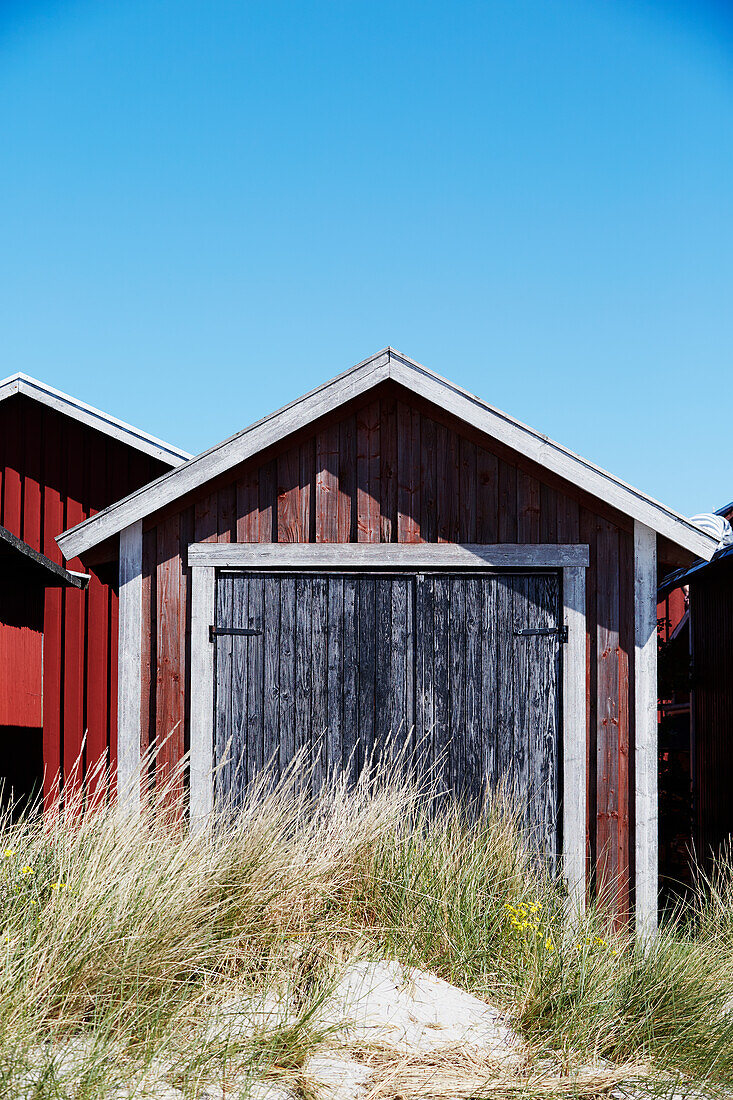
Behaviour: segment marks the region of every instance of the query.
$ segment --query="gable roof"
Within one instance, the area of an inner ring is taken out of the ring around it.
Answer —
[[[50,559],[13,534],[4,527],[0,526],[0,568],[10,566],[39,587],[66,587],[85,588],[89,580],[88,575],[67,570]]]
[[[0,381],[0,401],[17,394],[21,394],[99,431],[172,467],[179,466],[190,458],[190,454],[160,440],[155,437],[23,373],[17,373]]]
[[[388,347],[314,390],[115,503],[56,538],[66,558],[77,556],[136,522],[222,474],[323,415],[391,379],[462,420],[635,519],[693,553],[709,559],[716,549],[716,541],[682,516],[634,488],[393,349]]]

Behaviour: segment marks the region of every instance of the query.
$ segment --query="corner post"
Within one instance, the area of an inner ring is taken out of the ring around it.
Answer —
[[[139,520],[120,532],[119,553],[119,635],[118,658],[118,757],[117,778],[118,804],[126,817],[138,817],[140,811],[141,706],[142,594],[142,521]]]
[[[209,627],[215,620],[215,570],[212,566],[193,565],[191,569],[192,583],[190,749],[190,826],[193,831],[203,830],[214,808],[213,739],[214,707],[214,646],[209,637]]]
[[[568,632],[563,658],[563,871],[567,886],[571,912],[579,916],[584,911],[586,895],[586,648],[585,567],[564,567],[563,572],[563,597],[565,620]]]
[[[656,624],[657,558],[656,532],[635,520],[634,528],[635,686],[635,786],[636,932],[641,941],[648,942],[656,936],[658,923],[658,820],[657,633]]]

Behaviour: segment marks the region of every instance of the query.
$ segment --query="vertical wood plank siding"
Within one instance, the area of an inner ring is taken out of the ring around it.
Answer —
[[[601,879],[612,890],[617,910],[626,912],[629,902],[630,838],[629,805],[629,753],[632,742],[633,690],[633,574],[630,556],[631,523],[525,459],[388,383],[369,399],[328,418],[259,459],[238,468],[225,480],[200,494],[234,495],[236,515],[231,527],[238,541],[392,542],[449,541],[517,542],[588,542],[591,563],[586,577],[588,681],[587,703],[588,789],[588,860],[603,854]],[[328,666],[329,638],[314,630],[308,664],[300,651],[292,669],[290,652],[278,656],[290,692],[294,685],[293,738],[300,739],[303,721],[318,721],[318,715],[299,713],[299,687],[311,667],[322,668],[324,681],[335,683],[345,670]],[[449,649],[418,655],[436,677],[452,656]],[[177,629],[179,610],[171,608],[158,612],[159,629]],[[170,718],[151,711],[147,720],[158,738],[165,735]],[[308,596],[316,611],[328,594],[315,586]],[[343,628],[350,629],[349,592],[339,594],[344,601]],[[264,726],[261,740],[250,747],[260,760],[267,748]],[[280,608],[290,633],[290,603]],[[348,730],[342,729],[343,753],[350,751]],[[168,587],[168,598],[180,599],[180,589]],[[357,688],[353,706],[358,716],[362,707]],[[270,598],[252,589],[250,601]],[[221,528],[205,537],[228,538]],[[467,616],[476,614],[468,591]],[[438,599],[432,613],[439,619],[443,611]],[[388,618],[395,612],[391,605],[380,611]],[[327,696],[313,704],[327,710]],[[159,639],[158,653],[166,652],[167,644]],[[376,590],[372,595],[377,602],[385,595]],[[470,737],[465,751],[474,751]]]
[[[117,642],[117,570],[87,568],[76,558],[67,567],[92,573],[88,590],[48,588],[44,597],[44,628],[42,660],[44,801],[50,809],[64,787],[78,786],[88,774],[90,799],[106,798],[110,765],[116,758]],[[19,394],[0,403],[0,523],[58,564],[65,564],[54,538],[69,527],[151,480],[167,468],[161,463]]]

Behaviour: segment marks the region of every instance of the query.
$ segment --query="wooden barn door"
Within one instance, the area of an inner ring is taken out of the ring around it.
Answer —
[[[248,784],[268,761],[280,773],[299,751],[312,763],[316,785],[330,768],[347,769],[354,777],[369,757],[403,753],[407,765],[434,772],[442,789],[477,802],[489,786],[505,785],[541,849],[552,858],[559,850],[559,686],[560,682],[559,579],[556,573],[269,573],[221,573],[217,583],[215,737],[216,787],[219,804],[239,803]]]

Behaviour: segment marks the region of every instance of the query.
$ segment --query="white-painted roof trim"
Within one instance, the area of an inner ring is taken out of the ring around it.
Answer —
[[[163,462],[172,467],[179,466],[190,458],[190,454],[122,421],[23,373],[17,373],[0,381],[0,401],[17,394],[22,394]]]
[[[67,558],[75,557],[146,516],[167,505],[354,398],[366,393],[383,381],[391,379],[598,498],[708,561],[717,547],[716,541],[682,516],[634,488],[393,349],[387,348],[281,409],[124,498],[58,537],[58,543]]]

